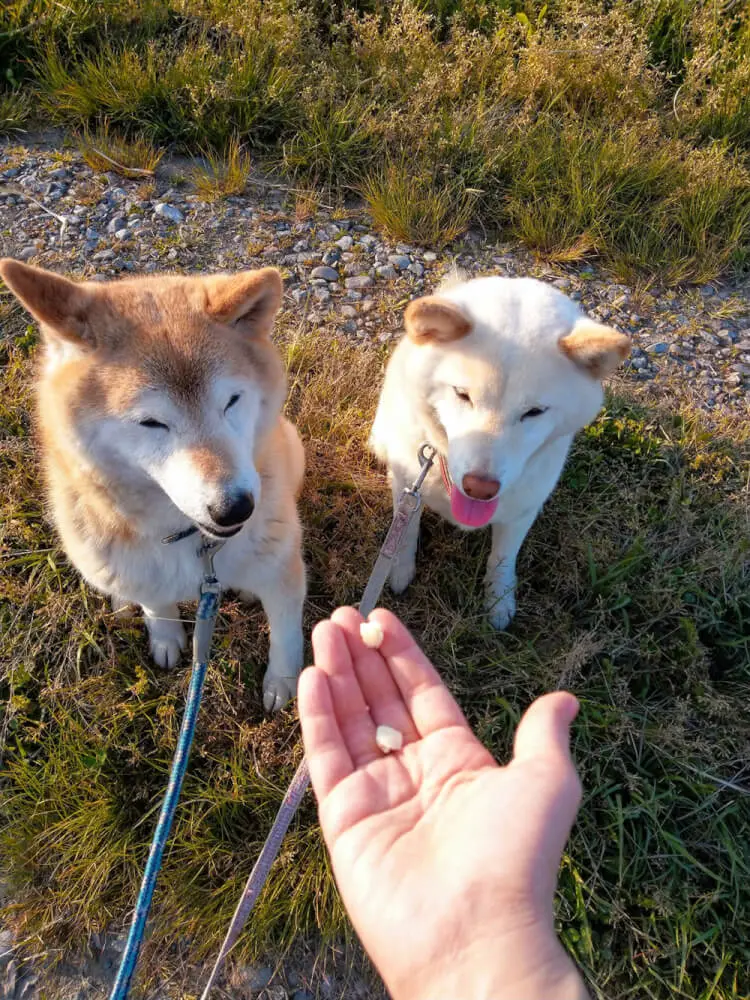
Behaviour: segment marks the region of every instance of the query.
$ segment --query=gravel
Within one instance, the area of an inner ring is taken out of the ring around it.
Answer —
[[[171,204],[165,203],[157,203],[154,208],[154,214],[171,222],[176,223],[181,223],[184,219],[184,214],[179,208]]]
[[[435,289],[446,273],[457,267],[468,274],[530,275],[548,281],[574,299],[592,316],[629,334],[635,346],[619,377],[639,385],[656,398],[684,398],[708,412],[747,411],[750,382],[750,284],[713,283],[680,291],[651,287],[647,293],[614,281],[591,265],[579,268],[546,266],[520,250],[489,241],[477,232],[445,251],[385,240],[361,208],[348,206],[346,218],[334,219],[332,211],[320,209],[313,219],[295,219],[293,192],[252,186],[252,193],[209,204],[170,177],[170,171],[185,173],[184,166],[160,165],[154,185],[91,171],[75,153],[66,153],[62,164],[50,148],[0,146],[0,177],[10,183],[0,190],[0,219],[5,253],[74,274],[107,278],[129,273],[224,270],[275,265],[284,273],[288,310],[300,310],[300,321],[322,331],[338,331],[357,341],[388,342],[401,335],[404,302]],[[22,195],[26,191],[61,218],[52,217]],[[44,194],[52,183],[54,196]]]

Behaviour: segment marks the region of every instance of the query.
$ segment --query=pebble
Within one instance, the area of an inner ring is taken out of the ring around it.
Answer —
[[[340,249],[345,251],[351,249],[354,244],[354,241],[352,237],[348,235],[343,235],[340,239],[336,240],[336,244]]]
[[[314,268],[310,276],[313,279],[322,279],[329,282],[337,281],[339,277],[338,272],[333,268],[328,266],[319,266]]]
[[[158,216],[174,223],[181,223],[184,219],[184,215],[177,207],[167,203],[158,203],[154,209],[154,214]]]
[[[658,355],[666,354],[669,349],[669,345],[664,342],[659,342],[647,346],[646,349],[649,353],[653,354]]]
[[[36,256],[39,252],[37,247],[29,245],[25,247],[19,251],[18,255],[18,259],[23,260],[28,260]]]
[[[125,227],[118,230],[114,234],[117,240],[123,241],[132,238],[133,233],[129,228]]]
[[[128,224],[127,218],[121,215],[117,215],[111,219],[107,226],[107,233],[115,233],[119,230],[126,228]]]
[[[437,260],[437,254],[431,251],[428,251],[423,254],[423,260],[430,263]]]
[[[383,279],[392,280],[396,279],[398,277],[398,273],[392,265],[388,264],[389,265],[383,265],[376,267],[377,276]]]
[[[350,290],[370,287],[373,283],[372,278],[366,275],[360,275],[358,276],[350,277],[345,279],[345,287]]]
[[[407,255],[393,254],[388,256],[388,263],[398,270],[405,270],[410,266],[411,262],[410,258]]]

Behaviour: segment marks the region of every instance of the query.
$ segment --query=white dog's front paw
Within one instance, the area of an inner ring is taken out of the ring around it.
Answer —
[[[388,577],[390,590],[395,594],[398,595],[404,592],[413,580],[416,574],[416,562],[412,559],[402,559],[394,563],[391,569]]]
[[[148,625],[150,640],[150,650],[154,661],[159,667],[169,669],[175,667],[179,661],[186,644],[186,634],[182,623],[178,621],[149,620]]]
[[[263,685],[263,704],[266,712],[273,713],[280,711],[296,694],[297,689],[298,675],[291,677],[276,676],[269,669],[264,676]]]
[[[507,628],[516,612],[515,588],[511,584],[500,591],[493,587],[489,589],[486,603],[490,623],[496,630],[503,630]]]

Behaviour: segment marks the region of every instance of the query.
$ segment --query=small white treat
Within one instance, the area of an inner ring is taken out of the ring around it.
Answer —
[[[381,725],[377,727],[375,737],[377,746],[383,753],[387,754],[393,751],[397,751],[401,749],[403,745],[403,736],[401,732],[387,725]]]
[[[384,639],[384,634],[381,625],[376,621],[365,621],[360,624],[360,635],[363,642],[367,647],[375,649],[379,648],[382,644]]]

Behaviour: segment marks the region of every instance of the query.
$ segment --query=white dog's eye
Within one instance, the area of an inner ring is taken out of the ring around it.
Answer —
[[[147,418],[139,422],[141,426],[148,428],[169,430],[168,425],[162,422],[156,420],[152,418]]]
[[[547,411],[548,407],[532,407],[521,416],[521,421],[531,418],[536,417],[541,415]]]
[[[226,406],[224,412],[226,413],[231,407],[235,405],[240,398],[240,394],[235,392],[231,397]]]
[[[460,387],[454,386],[453,389],[455,394],[457,398],[461,400],[462,402],[471,403],[471,399],[468,391]]]

